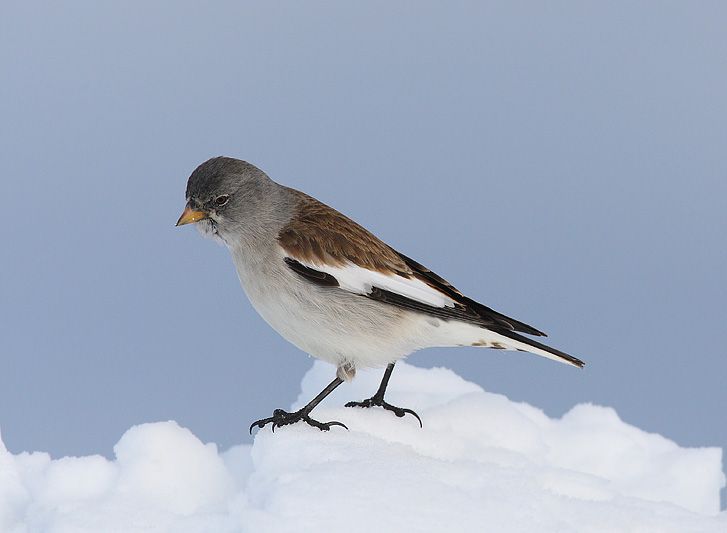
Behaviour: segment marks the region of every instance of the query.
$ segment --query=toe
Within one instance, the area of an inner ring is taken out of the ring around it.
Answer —
[[[262,428],[267,424],[274,421],[275,420],[271,417],[272,418],[267,418],[258,420],[254,422],[250,425],[249,432],[251,434],[254,427]]]
[[[421,419],[418,414],[414,411],[410,409],[404,408],[403,410],[402,408],[403,414],[399,416],[404,416],[404,414],[410,414],[414,416],[417,420],[420,426],[420,428],[423,428],[423,424]]]
[[[345,407],[356,407],[367,408],[371,407],[376,404],[371,400],[373,399],[366,399],[368,400],[346,402]]]
[[[417,420],[421,428],[423,428],[423,425],[421,419],[418,414],[414,411],[410,409],[397,407],[387,403],[388,402],[383,402],[382,407],[387,410],[391,411],[398,417],[403,417],[407,414],[413,415]]]

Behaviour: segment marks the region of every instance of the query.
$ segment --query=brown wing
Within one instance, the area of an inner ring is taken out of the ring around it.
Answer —
[[[293,191],[299,198],[297,210],[292,220],[279,233],[278,240],[281,246],[292,259],[314,265],[342,266],[349,263],[381,273],[419,279],[432,288],[452,299],[455,303],[454,308],[439,308],[416,302],[388,291],[374,290],[369,296],[386,303],[435,316],[468,321],[491,329],[517,331],[533,335],[546,335],[535,328],[497,312],[467,297],[443,278],[417,262],[398,252],[383,242],[367,230],[338,211],[299,191]],[[301,276],[304,271],[299,266],[289,263]],[[304,277],[315,282],[316,277],[307,272]],[[326,285],[336,285],[328,279]]]
[[[387,274],[411,275],[411,271],[402,258],[396,252],[367,230],[338,211],[299,191],[294,191],[299,197],[297,212],[289,224],[282,229],[278,237],[279,243],[292,257],[309,263],[338,266],[353,263],[361,267]]]

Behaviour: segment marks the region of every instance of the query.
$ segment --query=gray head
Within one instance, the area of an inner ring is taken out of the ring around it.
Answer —
[[[279,185],[274,182],[261,170],[249,163],[237,159],[225,157],[215,157],[198,166],[188,179],[186,194],[187,205],[176,225],[198,223],[200,231],[220,237],[229,244],[233,240],[259,233],[270,218],[277,202]]]

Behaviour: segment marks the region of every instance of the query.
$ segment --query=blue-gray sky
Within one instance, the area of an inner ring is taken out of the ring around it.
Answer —
[[[222,447],[247,440],[248,423],[294,401],[309,359],[268,327],[253,311],[239,286],[228,252],[188,228],[173,228],[183,204],[186,179],[198,163],[219,154],[250,160],[280,182],[305,190],[353,217],[398,249],[432,268],[476,299],[549,332],[551,343],[588,361],[584,372],[534,356],[477,349],[428,350],[408,359],[420,366],[445,365],[490,390],[533,403],[554,416],[583,400],[614,406],[626,421],[691,446],[727,444],[724,332],[727,324],[727,157],[727,8],[723,2],[495,3],[471,2],[4,2],[0,11],[0,169],[3,203],[0,328],[0,428],[10,450],[48,449],[53,455],[105,453],[130,425],[172,418]]]

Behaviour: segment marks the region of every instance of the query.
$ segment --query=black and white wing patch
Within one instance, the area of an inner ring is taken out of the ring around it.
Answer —
[[[339,285],[338,280],[330,274],[305,266],[300,262],[287,256],[284,260],[288,267],[302,277],[311,282],[318,285],[330,287],[338,287]]]
[[[291,257],[285,257],[285,262],[289,268],[308,281],[323,287],[338,288],[393,306],[445,320],[455,320],[481,327],[502,336],[505,348],[527,351],[579,367],[585,365],[582,361],[566,353],[535,341],[516,332],[520,331],[534,335],[545,335],[539,330],[497,312],[464,296],[445,280],[414,261],[402,256],[413,269],[409,276],[377,272],[352,264],[340,266],[307,264]]]

